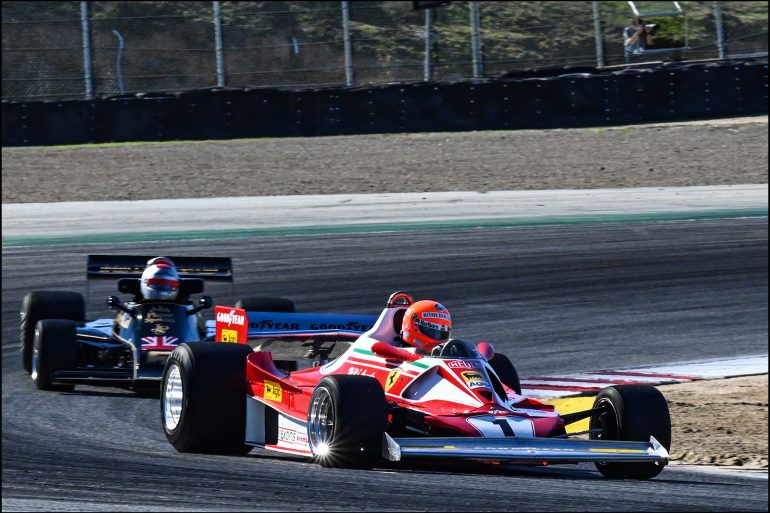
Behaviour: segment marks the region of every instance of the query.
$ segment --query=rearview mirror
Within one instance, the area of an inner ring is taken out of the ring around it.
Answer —
[[[422,356],[391,345],[381,341],[378,341],[372,345],[371,349],[374,354],[383,358],[388,359],[402,361],[414,361],[420,359]]]

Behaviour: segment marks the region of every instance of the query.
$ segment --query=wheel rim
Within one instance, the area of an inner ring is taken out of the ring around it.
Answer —
[[[32,353],[31,360],[31,378],[35,381],[37,381],[39,373],[39,350],[36,344],[33,343]],[[39,336],[39,331],[35,328],[34,336],[34,340],[37,340]]]
[[[308,424],[309,438],[311,450],[315,456],[324,456],[327,454],[334,437],[334,405],[329,391],[326,388],[322,387],[316,390],[310,405]]]
[[[35,381],[37,381],[38,377],[39,358],[38,349],[34,348],[32,353],[31,364],[31,378]]]
[[[184,392],[180,370],[177,364],[172,364],[167,374],[166,385],[163,392],[163,400],[164,424],[167,431],[173,431],[178,425],[181,417]]]

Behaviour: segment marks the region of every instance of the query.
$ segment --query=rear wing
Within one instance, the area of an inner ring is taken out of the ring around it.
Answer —
[[[215,312],[216,328],[215,341],[220,342],[245,343],[249,340],[258,339],[355,339],[373,326],[379,316],[374,315],[342,314],[265,312],[247,311],[232,307],[216,306]]]
[[[158,255],[143,256],[137,255],[87,255],[87,279],[105,279],[134,278],[140,277],[146,266],[147,261]],[[181,278],[198,278],[210,281],[233,281],[233,269],[230,257],[194,257],[168,256],[176,264],[176,270]]]

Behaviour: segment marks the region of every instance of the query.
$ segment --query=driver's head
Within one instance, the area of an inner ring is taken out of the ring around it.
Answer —
[[[439,303],[431,300],[422,300],[414,303],[406,310],[401,327],[401,337],[405,342],[425,352],[429,352],[436,346],[447,341],[450,337],[452,322],[448,310]]]
[[[155,257],[150,259],[146,264],[146,268],[156,264],[162,264],[160,263],[166,264],[174,268],[175,268],[175,264],[174,263],[170,258],[162,256],[158,256],[160,257]]]
[[[176,299],[179,291],[180,284],[179,277],[174,266],[164,262],[157,262],[147,266],[142,274],[140,287],[142,295],[145,300],[172,300]]]

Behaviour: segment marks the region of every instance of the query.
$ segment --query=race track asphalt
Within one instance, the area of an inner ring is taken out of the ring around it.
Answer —
[[[590,464],[532,470],[435,466],[410,470],[399,468],[370,471],[326,469],[302,460],[255,451],[246,457],[179,454],[167,443],[160,427],[158,400],[110,388],[79,387],[72,393],[38,392],[21,368],[17,347],[18,310],[23,294],[32,289],[85,290],[85,254],[103,252],[233,256],[236,285],[213,284],[207,291],[220,303],[228,303],[241,296],[278,295],[293,298],[302,311],[378,313],[391,292],[404,288],[418,297],[438,299],[453,313],[456,337],[491,341],[514,361],[521,375],[593,370],[762,353],[767,351],[768,226],[765,218],[429,231],[368,234],[338,234],[164,243],[3,248],[2,270],[3,350],[2,510],[246,510],[611,511],[767,511],[767,481],[735,474],[698,473],[671,467],[651,482],[606,481]],[[106,317],[102,297],[115,292],[110,284],[90,284],[91,316]]]

